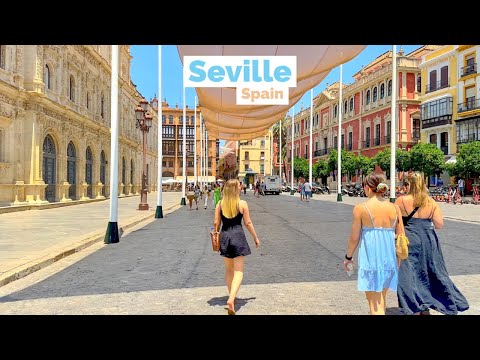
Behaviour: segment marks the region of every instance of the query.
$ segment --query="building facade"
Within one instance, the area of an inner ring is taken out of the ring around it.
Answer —
[[[220,174],[225,180],[234,179],[238,178],[237,154],[237,141],[227,141],[225,144],[224,151],[222,155],[223,161],[223,170]]]
[[[176,105],[171,108],[166,101],[162,101],[162,143],[163,155],[162,164],[162,176],[168,178],[174,178],[181,181],[183,177],[183,108]],[[200,112],[197,108],[197,119],[195,122],[195,109],[191,109],[186,106],[186,116],[185,120],[186,130],[186,142],[187,157],[186,172],[188,180],[193,179],[194,171],[194,149],[195,131],[196,131],[197,173],[200,177],[200,156],[201,152],[200,137],[201,133],[200,124]],[[208,144],[207,148],[208,154],[208,176],[217,176],[217,164],[219,156],[219,141],[211,136],[208,136]]]
[[[270,160],[271,144],[272,132],[270,131],[264,136],[247,141],[239,141],[239,161],[238,174],[239,180],[248,184],[253,184],[257,179],[262,180],[267,175],[271,174]]]
[[[457,53],[455,45],[442,46],[428,54],[424,55],[420,64],[422,88],[420,97],[421,103],[421,139],[423,143],[432,143],[442,150],[447,159],[456,153],[455,128],[455,122],[457,118],[457,82],[458,78],[457,59]]]
[[[322,158],[326,159],[332,150],[337,148],[337,143],[341,140],[341,147],[345,150],[371,157],[386,147],[390,147],[391,135],[392,52],[388,51],[377,58],[354,75],[354,82],[349,85],[343,84],[343,95],[342,104],[339,104],[339,83],[335,83],[329,86],[314,99],[313,122],[313,163]],[[408,149],[420,140],[420,98],[421,79],[419,66],[422,56],[438,48],[434,45],[425,45],[410,53],[405,55],[401,48],[397,56],[397,100],[396,141],[399,148]],[[293,148],[295,157],[309,158],[310,107],[295,114]],[[287,130],[288,155],[291,150],[291,128],[289,123]],[[342,106],[342,123],[340,134],[338,128],[339,106]],[[290,178],[291,165],[287,165],[287,179]],[[290,156],[286,157],[290,162]]]
[[[455,129],[457,153],[460,145],[466,143],[474,141],[480,141],[480,80],[477,65],[480,59],[480,45],[458,45],[457,50],[458,80],[457,93],[457,117],[455,123]]]
[[[110,167],[108,163],[110,156],[110,119],[111,45],[0,45],[0,204],[33,204],[102,198],[109,195]],[[130,66],[131,58],[129,46],[120,46],[119,113],[119,196],[138,194],[141,186],[142,156],[142,132],[135,128],[135,108],[142,97],[130,79]],[[147,175],[149,190],[155,189],[157,160],[157,123],[156,112],[151,110],[153,117],[153,124],[147,137]]]

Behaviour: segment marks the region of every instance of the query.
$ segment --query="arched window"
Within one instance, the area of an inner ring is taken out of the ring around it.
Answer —
[[[417,79],[417,92],[421,92],[421,76],[418,76]]]
[[[349,111],[353,111],[354,107],[354,100],[352,97],[350,100]]]
[[[385,96],[385,88],[384,84],[381,84],[380,89],[380,99],[383,99]]]
[[[376,102],[377,101],[378,93],[377,87],[376,86],[373,90],[373,102]]]
[[[183,124],[183,116],[179,116],[179,123],[182,124]]]
[[[166,115],[162,115],[162,123],[164,123],[165,125],[166,121]]]
[[[130,184],[134,185],[134,164],[133,159],[131,159],[130,170]]]
[[[101,94],[100,110],[100,114],[103,119],[104,117],[105,103],[103,91]]]
[[[5,69],[6,49],[6,45],[0,45],[0,68]]]
[[[173,119],[174,121],[173,115],[169,115],[169,124],[173,124]]]
[[[90,109],[90,96],[89,92],[87,92],[86,97],[86,105],[87,109]]]
[[[338,107],[336,104],[334,107],[334,118],[337,117],[338,113]]]
[[[344,105],[344,113],[346,113],[348,109],[348,102],[349,101],[345,100]]]
[[[50,68],[48,64],[45,65],[44,81],[46,88],[51,90],[51,73]]]
[[[370,90],[367,90],[366,97],[366,104],[367,106],[370,102]]]
[[[69,85],[69,98],[73,103],[75,100],[75,80],[73,76],[73,75],[70,76]]]
[[[392,90],[392,80],[389,80],[387,90],[387,96],[391,96]]]

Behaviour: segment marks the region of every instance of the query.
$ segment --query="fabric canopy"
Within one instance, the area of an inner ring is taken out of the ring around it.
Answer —
[[[201,110],[209,135],[224,140],[247,140],[264,135],[271,126],[285,116],[289,109],[299,101],[305,93],[320,83],[328,74],[330,70],[350,60],[359,54],[367,45],[178,45],[177,47],[182,63],[184,56],[297,56],[297,87],[289,89],[289,105],[236,105],[236,88],[196,88]]]

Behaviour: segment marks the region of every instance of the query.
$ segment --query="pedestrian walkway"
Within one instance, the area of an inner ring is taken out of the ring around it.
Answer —
[[[87,203],[71,206],[41,210],[31,210],[0,214],[0,286],[27,275],[60,259],[104,239],[109,217],[110,200],[103,201]],[[148,201],[150,208],[147,212],[137,210],[140,196],[118,198],[118,222],[120,234],[125,230],[143,221],[154,218],[156,204],[157,192],[148,193]],[[164,216],[180,207],[181,192],[164,192],[163,197],[163,203],[162,207]]]

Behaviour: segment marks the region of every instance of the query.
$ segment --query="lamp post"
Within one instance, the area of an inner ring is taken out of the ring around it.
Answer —
[[[141,199],[138,210],[148,210],[149,206],[147,202],[147,193],[146,162],[146,136],[149,130],[152,125],[152,115],[147,111],[148,107],[148,101],[143,98],[135,110],[136,118],[136,128],[142,130],[143,140],[143,163],[142,178]]]

